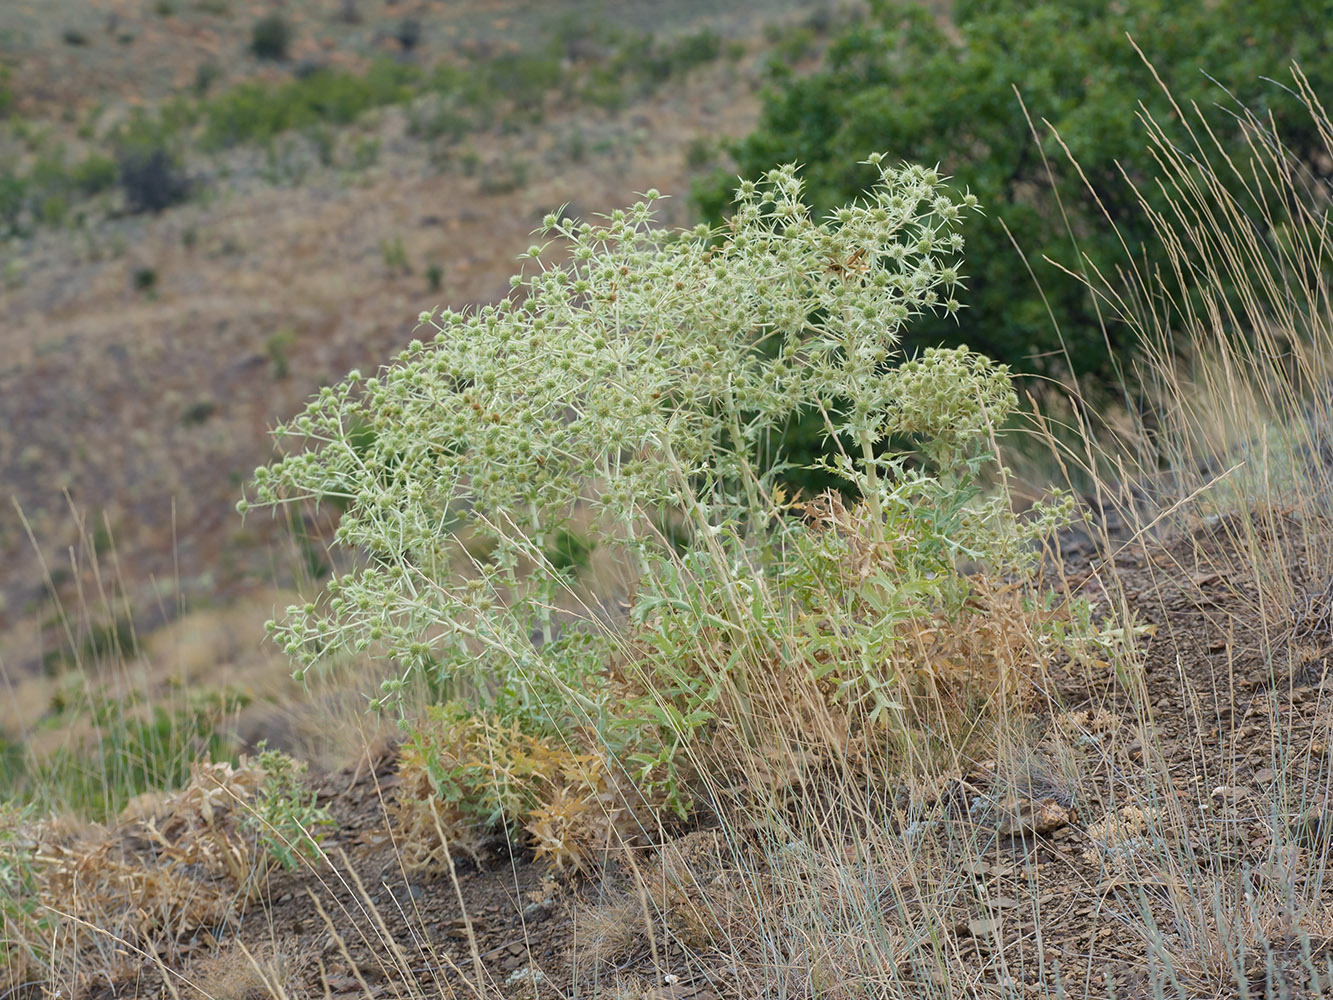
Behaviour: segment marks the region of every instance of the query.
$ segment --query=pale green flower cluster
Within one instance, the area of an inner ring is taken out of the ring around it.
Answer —
[[[696,539],[725,530],[729,537],[758,537],[780,517],[773,496],[784,456],[760,465],[797,411],[821,410],[830,434],[855,445],[837,464],[880,514],[880,505],[922,495],[922,476],[946,492],[960,481],[1015,402],[1006,372],[968,351],[932,351],[897,368],[900,330],[921,311],[957,312],[962,215],[977,208],[974,197],[950,198],[937,171],[872,159],[879,180],[863,199],[818,222],[801,199],[801,182],[793,165],[741,184],[729,228],[676,233],[654,226],[655,190],[633,207],[589,223],[549,215],[507,299],[473,313],[422,313],[421,324],[433,332],[372,378],[353,372],[277,433],[311,445],[257,472],[242,507],[300,501],[334,504],[342,511],[335,542],[364,554],[363,566],[330,582],[318,602],[295,607],[272,630],[303,670],[336,650],[378,652],[397,664],[385,696],[400,692],[405,675],[420,668],[463,686],[469,696],[539,714],[554,695],[599,712],[598,652],[575,640],[551,643],[556,598],[570,582],[546,557],[553,536],[580,511],[596,515],[601,548],[615,551],[635,573],[669,549],[644,514],[667,510],[683,520]],[[909,493],[901,493],[902,459],[880,453],[892,435],[916,438],[928,464]]]

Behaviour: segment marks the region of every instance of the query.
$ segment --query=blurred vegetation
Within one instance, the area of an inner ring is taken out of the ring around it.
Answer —
[[[279,14],[271,14],[254,23],[251,34],[250,50],[256,58],[277,61],[285,60],[288,56],[293,34],[292,28],[287,20]]]
[[[251,700],[247,694],[229,689],[184,690],[148,703],[142,691],[118,692],[78,684],[57,695],[41,725],[42,730],[59,728],[85,733],[41,752],[0,734],[0,798],[18,804],[33,804],[43,811],[68,809],[99,822],[115,816],[133,797],[147,791],[177,789],[189,779],[191,764],[201,759],[236,762],[228,730],[231,719]]]
[[[192,156],[217,156],[234,147],[258,146],[267,153],[268,166],[261,174],[274,183],[300,183],[308,164],[287,145],[274,144],[279,137],[298,135],[314,149],[314,159],[327,168],[338,162],[338,130],[351,125],[370,110],[391,105],[406,106],[411,134],[424,141],[458,141],[468,134],[540,119],[552,103],[578,101],[616,110],[670,80],[723,55],[722,37],[710,30],[664,38],[625,32],[608,25],[572,19],[561,23],[544,46],[484,58],[457,53],[428,67],[389,58],[376,59],[363,73],[302,64],[285,83],[272,84],[250,79],[219,90],[220,68],[214,63],[201,63],[193,86],[152,110],[137,109],[131,118],[99,138],[92,122],[79,131],[91,148],[82,159],[71,157],[62,144],[48,148],[42,130],[22,121],[11,124],[8,144],[0,143],[0,235],[25,235],[38,226],[65,224],[75,203],[121,186],[124,202],[107,206],[130,213],[157,212],[189,198],[200,186],[185,168]],[[256,58],[285,60],[292,28],[278,15],[256,22],[249,47]],[[349,146],[344,166],[362,170],[377,161],[378,146],[367,140]],[[399,40],[406,50],[415,49],[423,36],[419,23],[399,24]],[[6,116],[14,101],[5,71],[0,67],[0,119]],[[518,165],[503,174],[500,192],[524,181]]]
[[[1333,82],[1333,3],[1243,0],[1230,4],[1154,0],[1114,6],[1084,0],[1036,3],[1013,0],[958,0],[949,26],[923,4],[872,0],[870,14],[835,40],[820,71],[800,79],[776,67],[758,129],[730,148],[744,176],[777,162],[801,162],[812,204],[824,211],[860,195],[869,176],[854,165],[866,149],[882,149],[907,162],[940,165],[957,190],[975,193],[987,215],[968,226],[968,310],[958,319],[923,316],[908,331],[908,352],[927,346],[967,344],[1023,371],[1114,377],[1134,337],[1116,326],[1103,330],[1094,304],[1080,282],[1044,260],[1047,256],[1077,271],[1084,252],[1101,263],[1124,253],[1105,211],[1133,250],[1153,234],[1120,172],[1140,181],[1153,171],[1131,94],[1161,122],[1180,122],[1144,57],[1186,110],[1194,103],[1207,110],[1222,143],[1235,133],[1234,117],[1242,107],[1273,122],[1297,155],[1319,148],[1315,128],[1296,96],[1268,79],[1296,60],[1320,94]],[[730,205],[735,171],[728,168],[699,181],[694,196],[710,221],[719,222]],[[1014,252],[1007,226],[1040,281],[1040,294],[1022,257]],[[1089,192],[1070,166],[1065,145],[1096,192]],[[1036,143],[1017,94],[1021,94],[1041,140]],[[1048,304],[1063,333],[1063,346],[1047,312]],[[1142,59],[1125,35],[1142,48]]]

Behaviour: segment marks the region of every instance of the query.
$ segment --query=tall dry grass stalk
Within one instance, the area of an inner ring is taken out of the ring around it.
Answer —
[[[1333,499],[1333,305],[1329,299],[1329,175],[1333,137],[1327,113],[1299,68],[1293,68],[1291,89],[1303,101],[1322,138],[1323,149],[1289,151],[1272,122],[1242,107],[1224,135],[1198,107],[1174,109],[1173,121],[1165,124],[1139,112],[1161,174],[1151,178],[1124,178],[1159,241],[1151,251],[1127,246],[1121,262],[1082,260],[1080,271],[1109,324],[1125,324],[1138,336],[1133,384],[1125,387],[1132,411],[1111,434],[1089,424],[1066,457],[1091,472],[1108,503],[1118,506],[1140,530],[1161,529],[1203,519],[1216,522],[1245,553],[1259,590],[1259,608],[1267,620],[1282,621],[1300,594],[1294,585],[1307,571],[1322,582],[1333,567],[1333,541],[1325,528]],[[1265,535],[1300,539],[1296,550],[1264,543]],[[1226,518],[1242,510],[1253,517]]]

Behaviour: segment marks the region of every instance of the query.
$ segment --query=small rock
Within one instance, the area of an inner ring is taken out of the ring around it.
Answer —
[[[1296,834],[1311,847],[1321,847],[1333,839],[1333,801],[1326,799],[1312,806],[1303,813],[1297,825]]]
[[[980,938],[990,937],[998,934],[1002,927],[1002,919],[995,917],[989,918],[974,918],[967,921],[966,926],[969,937]]]
[[[1048,834],[1068,825],[1071,820],[1070,810],[1051,797],[1039,800],[1018,796],[1010,796],[998,804],[996,830],[999,835],[1012,837],[1027,833]]]
[[[1243,787],[1222,785],[1213,789],[1210,794],[1210,798],[1215,806],[1233,805],[1249,796],[1249,790]]]

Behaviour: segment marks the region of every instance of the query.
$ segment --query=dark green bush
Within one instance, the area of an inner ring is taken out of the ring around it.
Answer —
[[[924,6],[871,0],[872,14],[836,39],[821,70],[808,78],[783,78],[766,96],[760,127],[732,149],[742,175],[776,162],[800,162],[813,204],[825,210],[857,196],[870,177],[853,165],[865,149],[880,148],[905,161],[940,165],[958,191],[971,190],[987,211],[968,231],[968,308],[959,321],[924,316],[908,330],[909,351],[933,344],[967,344],[1021,370],[1113,375],[1133,335],[1112,327],[1105,338],[1093,303],[1078,282],[1044,260],[1045,256],[1076,269],[1083,250],[1096,262],[1113,261],[1123,250],[1095,199],[1087,193],[1043,119],[1054,125],[1132,248],[1152,237],[1119,172],[1144,181],[1154,172],[1135,107],[1140,100],[1164,123],[1177,120],[1158,83],[1125,35],[1133,37],[1182,107],[1223,108],[1210,116],[1224,142],[1236,131],[1229,113],[1242,104],[1261,117],[1274,116],[1278,129],[1297,153],[1317,147],[1310,121],[1292,95],[1263,77],[1279,78],[1293,59],[1301,64],[1317,94],[1333,85],[1333,4],[1275,0],[1215,4],[1192,0],[1146,0],[1118,6],[1084,0],[959,0],[952,10],[956,34],[943,28]],[[700,182],[695,196],[711,221],[721,219],[735,185],[730,171]],[[1010,244],[1005,225],[1023,248],[1064,334],[1067,359],[1026,265]],[[1072,244],[1043,159],[1050,161],[1078,248]],[[1042,140],[1036,145],[1015,92],[1021,93]]]
[[[422,22],[418,18],[408,17],[400,21],[394,32],[394,37],[405,52],[410,52],[416,49],[422,40],[423,34]]]
[[[499,56],[473,69],[480,73],[494,92],[503,96],[518,106],[526,108],[539,107],[545,102],[547,95],[559,89],[564,79],[564,74],[558,58],[537,53],[520,52]]]
[[[189,179],[183,171],[179,160],[164,145],[129,145],[123,149],[118,160],[118,176],[126,201],[126,206],[131,213],[159,212],[188,198],[191,187]]]
[[[251,34],[250,50],[256,58],[275,61],[281,61],[287,58],[292,38],[292,29],[288,21],[279,14],[272,14],[261,19],[254,24]]]
[[[8,170],[0,170],[0,232],[11,233],[19,231],[27,197],[27,185],[24,179]]]
[[[133,285],[136,291],[150,292],[156,287],[158,276],[156,269],[151,267],[140,267],[135,270],[132,277]],[[200,423],[204,420],[189,420],[190,409],[186,409],[186,416],[182,418],[185,423]],[[211,414],[211,403],[209,412]]]

